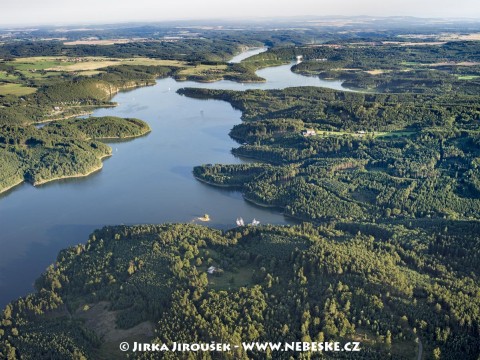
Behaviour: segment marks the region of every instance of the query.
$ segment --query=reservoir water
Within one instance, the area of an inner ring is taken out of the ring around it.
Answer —
[[[254,217],[263,223],[286,224],[292,222],[277,210],[258,207],[244,201],[240,192],[211,187],[195,180],[192,175],[192,168],[196,165],[208,163],[238,164],[244,161],[231,155],[231,148],[239,146],[228,135],[229,130],[240,121],[241,113],[224,101],[191,99],[177,94],[176,90],[183,87],[242,90],[283,88],[293,86],[318,86],[341,89],[341,81],[326,81],[294,74],[290,71],[291,65],[262,69],[256,73],[267,82],[256,84],[243,84],[227,81],[204,84],[192,82],[178,82],[170,78],[158,80],[156,85],[120,93],[111,100],[118,103],[118,107],[95,110],[93,116],[107,116],[136,117],[148,122],[153,131],[147,136],[124,142],[109,143],[113,149],[113,156],[106,160],[102,170],[85,178],[62,180],[35,187],[23,184],[0,196],[0,306],[31,291],[34,280],[54,261],[59,250],[86,241],[88,236],[94,229],[109,225],[175,222],[190,222],[207,212],[211,218],[209,226],[225,229],[235,226],[235,219],[240,216],[250,222]],[[263,50],[249,50],[231,60],[236,62]]]

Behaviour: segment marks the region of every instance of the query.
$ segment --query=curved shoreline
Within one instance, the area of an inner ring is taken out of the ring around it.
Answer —
[[[112,150],[111,153],[101,157],[98,159],[102,162],[101,165],[91,170],[84,174],[78,174],[74,175],[62,176],[44,180],[37,182],[32,183],[33,187],[34,186],[42,185],[53,181],[66,179],[73,178],[79,178],[88,176],[102,169],[103,167],[103,160],[113,155]],[[87,140],[97,140],[101,141],[118,140],[127,140],[131,139],[138,138],[148,135],[151,131],[150,127],[149,129],[141,134],[123,137],[114,137],[92,138],[87,138]],[[28,181],[23,179],[18,182],[0,190],[0,195]]]
[[[26,181],[23,179],[19,181],[19,182],[9,186],[7,188],[1,189],[0,190],[0,195],[20,185],[24,183]]]
[[[101,164],[93,169],[84,174],[69,175],[57,177],[49,179],[46,179],[39,182],[35,182],[31,184],[36,187],[36,186],[45,184],[53,181],[66,179],[77,178],[86,177],[102,169],[103,167],[103,159],[107,158],[112,156],[112,154],[108,154],[99,158],[101,162]]]
[[[218,184],[211,182],[207,180],[202,179],[195,175],[193,175],[194,178],[200,182],[201,182],[214,187],[226,188],[235,189],[239,189],[242,187],[237,185],[232,185]]]
[[[241,189],[241,186],[235,185],[229,185],[217,184],[200,178],[194,175],[194,178],[199,181],[208,185],[215,187],[235,189]],[[252,203],[260,207],[267,208],[274,208],[284,210],[281,206],[265,204],[266,203],[260,203],[251,199],[247,197],[242,193],[242,196],[245,201]]]
[[[130,139],[139,138],[148,135],[152,131],[150,127],[148,130],[142,133],[137,135],[133,135],[122,137],[100,137],[88,138],[88,140],[95,140],[104,141],[113,140],[117,140],[121,141],[122,140],[126,140]]]
[[[282,210],[282,215],[285,217],[301,222],[313,222],[313,220],[295,216],[290,214],[285,213],[285,208],[280,206],[275,205],[271,205],[259,203],[255,201],[244,196],[243,195],[244,200],[255,205],[260,207],[273,209]]]
[[[94,110],[98,109],[99,108],[95,108],[91,111],[87,111],[76,114],[67,115],[63,117],[51,119],[47,119],[34,122],[30,124],[34,126],[39,125],[46,125],[53,122],[61,121],[81,116],[84,116],[92,114]],[[109,106],[104,106],[107,107],[114,107],[117,105],[111,105]]]
[[[260,207],[267,208],[273,208],[281,210],[283,210],[285,209],[280,206],[276,205],[272,205],[264,203],[260,203],[247,197],[244,195],[243,194],[243,199],[248,202]]]
[[[271,205],[263,203],[258,202],[247,197],[242,193],[242,197],[245,201],[255,205],[259,207],[272,209],[281,210],[282,211],[282,215],[293,220],[302,222],[307,221],[311,222],[311,220],[295,216],[284,212],[285,208],[281,206],[275,205]],[[207,181],[200,178],[194,175],[194,178],[200,182],[204,183],[213,187],[217,187],[226,189],[229,188],[235,190],[240,191],[241,187],[234,185],[222,185]]]
[[[241,147],[234,149],[233,148],[231,152],[235,157],[249,159],[255,160],[257,162],[262,164],[275,165],[281,165],[281,163],[272,161],[269,162],[269,161],[261,159],[254,155],[247,155],[236,153],[234,150],[242,148]]]

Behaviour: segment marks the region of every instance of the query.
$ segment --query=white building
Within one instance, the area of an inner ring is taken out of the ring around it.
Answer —
[[[302,134],[304,137],[315,136],[316,134],[315,130],[311,129],[307,129],[302,132]]]

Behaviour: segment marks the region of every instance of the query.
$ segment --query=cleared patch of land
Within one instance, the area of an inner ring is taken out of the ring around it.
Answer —
[[[35,90],[37,89],[30,87],[26,87],[20,84],[9,83],[0,85],[0,95],[12,95],[21,96],[31,94],[37,91]]]
[[[117,59],[120,60],[123,64],[128,65],[126,64],[133,65],[146,65],[167,66],[174,66],[178,67],[186,65],[186,63],[182,61],[174,60],[165,60],[140,57],[139,58]]]
[[[462,76],[458,76],[458,79],[461,80],[473,80],[479,78],[480,78],[480,75],[466,75]]]
[[[63,71],[68,72],[87,71],[96,70],[102,68],[119,64],[119,61],[113,60],[108,60],[94,60],[78,62],[73,64],[65,65],[59,65],[46,69],[49,71]]]
[[[373,69],[375,70],[370,70],[364,71],[367,73],[371,75],[378,75],[388,72],[387,70],[377,69]]]
[[[363,69],[357,68],[336,68],[331,70],[335,71],[360,71]]]
[[[109,310],[110,303],[103,301],[96,304],[90,305],[86,305],[87,307],[79,309],[76,314],[80,318],[85,319],[85,325],[92,330],[98,335],[104,338],[105,341],[119,341],[134,336],[153,337],[153,325],[148,322],[143,322],[129,329],[119,329],[116,324],[116,317],[118,312]]]
[[[140,342],[150,341],[154,335],[154,325],[150,322],[146,321],[139,324],[128,329],[119,329],[116,323],[117,311],[109,311],[110,304],[104,300],[98,303],[81,307],[74,315],[84,320],[87,328],[93,331],[103,340],[99,350],[99,357],[106,359],[118,359],[121,355],[118,350],[119,343],[125,341],[132,343],[135,341]]]
[[[439,66],[475,66],[480,64],[480,63],[476,62],[471,62],[466,61],[462,62],[456,62],[458,63],[452,62],[441,62],[430,64],[421,64],[424,66],[430,66],[434,67]]]
[[[15,68],[21,71],[27,71],[31,74],[41,70],[52,72],[68,72],[91,71],[115,65],[146,65],[169,66],[185,66],[184,62],[172,60],[161,60],[146,58],[130,58],[124,59],[116,58],[94,57],[68,58],[70,57],[31,57],[27,58],[18,58],[8,64],[15,66]]]
[[[237,289],[241,287],[249,287],[252,283],[252,276],[254,272],[254,268],[252,267],[246,266],[234,272],[232,271],[226,271],[220,275],[209,275],[209,286],[216,290],[222,290]]]
[[[0,71],[0,80],[9,80],[11,81],[17,79],[17,77],[15,75],[9,74],[8,73],[4,71]]]
[[[441,36],[439,39],[451,41],[449,40],[469,41],[476,41],[480,40],[480,33],[475,33],[463,34],[453,33],[455,34],[450,34]]]
[[[383,132],[377,131],[373,132],[363,131],[352,132],[348,131],[327,131],[317,130],[317,136],[323,137],[340,136],[366,137],[367,136],[376,138],[389,137],[401,137],[410,136],[416,133],[413,131],[395,131]]]
[[[418,39],[431,39],[441,41],[471,41],[480,40],[480,33],[469,33],[465,34],[455,33],[442,33],[440,34],[406,34],[398,35],[399,38]],[[432,42],[427,42],[430,44]]]
[[[138,42],[146,40],[144,39],[132,39],[121,38],[117,39],[92,39],[82,40],[70,41],[64,42],[64,45],[72,45],[70,46],[79,45],[99,45],[101,46],[119,44],[124,44],[134,42]]]
[[[45,70],[54,66],[58,66],[62,65],[64,66],[74,64],[75,62],[66,57],[29,57],[25,58],[18,58],[14,60],[6,63],[7,65],[11,65],[15,67],[16,70],[30,70],[34,71]]]
[[[221,74],[227,69],[227,65],[205,65],[201,64],[203,65],[198,65],[194,67],[190,67],[180,71],[178,75],[204,75],[209,74],[209,75],[218,73]]]
[[[478,62],[474,62],[465,61],[461,62],[447,62],[427,63],[407,62],[403,62],[399,63],[402,65],[409,66],[417,66],[430,67],[451,66],[473,66],[480,65],[480,63]]]
[[[431,42],[403,42],[389,41],[385,41],[381,43],[384,45],[389,45],[408,46],[426,46],[439,45],[443,45],[447,42],[443,41]]]

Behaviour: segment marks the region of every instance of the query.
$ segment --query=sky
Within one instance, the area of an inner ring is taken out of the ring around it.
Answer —
[[[430,17],[457,17],[480,18],[480,4],[478,0],[327,0],[175,0],[61,0],[2,0],[0,7],[0,27],[7,25],[74,24],[104,23],[196,19],[228,19],[314,15],[314,16],[337,15],[405,16]]]

